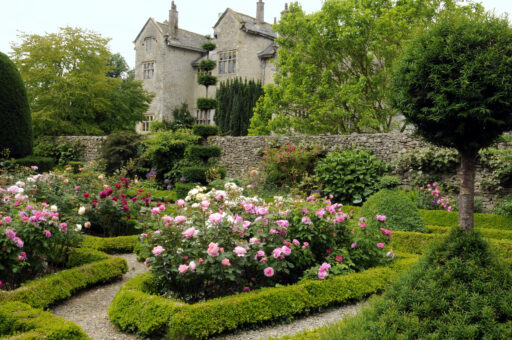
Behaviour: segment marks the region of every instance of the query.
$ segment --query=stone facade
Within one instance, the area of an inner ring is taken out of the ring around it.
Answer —
[[[72,142],[79,141],[84,147],[84,153],[82,157],[81,161],[87,162],[96,160],[101,157],[100,153],[100,149],[102,145],[102,143],[106,140],[107,136],[62,136],[61,138],[67,141]]]
[[[205,87],[197,84],[198,64],[206,55],[206,51],[201,49],[201,45],[208,40],[204,36],[178,28],[178,12],[173,0],[168,21],[161,23],[150,17],[134,41],[136,53],[135,72],[135,79],[142,80],[146,91],[156,94],[146,114],[149,120],[172,121],[172,111],[186,102],[192,115],[197,117],[199,123],[213,124],[213,111],[206,118],[196,108],[196,98],[205,97]],[[247,79],[260,80],[263,84],[273,82],[274,66],[269,60],[275,56],[276,47],[274,43],[275,35],[271,31],[271,25],[264,22],[264,3],[259,0],[256,10],[256,18],[240,13],[228,8],[218,20],[214,27],[213,41],[218,48],[210,53],[210,58],[217,61],[217,68],[211,73],[219,78],[219,83],[233,77]],[[231,63],[235,59],[236,67],[224,73],[220,66],[221,58],[225,58],[229,53]],[[147,132],[148,122],[142,122],[137,127],[137,131],[142,133]],[[215,87],[208,89],[208,97],[215,97]]]

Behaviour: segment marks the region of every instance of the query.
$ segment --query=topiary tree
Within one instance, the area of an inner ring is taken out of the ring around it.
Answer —
[[[392,88],[394,92],[392,105],[403,113],[407,120],[417,128],[417,132],[428,141],[439,146],[456,148],[461,156],[462,177],[460,186],[459,215],[460,228],[467,232],[473,230],[475,158],[479,150],[490,145],[504,132],[512,129],[512,30],[506,18],[497,18],[477,10],[473,12],[453,11],[440,16],[439,20],[422,31],[411,43],[398,64],[392,78]]]
[[[31,115],[24,83],[14,63],[4,54],[0,52],[0,119],[2,122],[2,133],[0,133],[0,150],[9,149],[11,156],[18,158],[32,154],[33,140]]]
[[[198,84],[205,86],[206,90],[205,93],[205,97],[197,99],[197,108],[202,111],[206,111],[207,114],[211,109],[216,109],[217,105],[217,100],[214,98],[208,98],[208,87],[217,85],[217,77],[211,75],[211,71],[216,68],[216,62],[209,59],[209,53],[214,50],[215,50],[216,46],[213,42],[207,41],[201,45],[201,48],[206,51],[206,59],[201,61],[198,66],[199,73],[197,80]]]

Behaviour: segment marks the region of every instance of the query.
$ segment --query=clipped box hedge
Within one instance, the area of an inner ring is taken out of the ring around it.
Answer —
[[[38,172],[41,173],[50,171],[54,168],[55,164],[54,159],[50,157],[46,157],[36,156],[30,155],[32,156],[27,156],[23,158],[20,158],[15,160],[15,164],[22,166],[28,166],[26,167],[34,166],[34,165],[38,167]]]
[[[9,302],[0,304],[0,338],[5,339],[10,339],[25,340],[32,339],[75,340],[90,339],[82,330],[79,326],[60,317],[55,316],[52,313],[33,308],[26,304],[19,302]]]
[[[458,212],[450,212],[442,210],[420,210],[420,213],[426,225],[445,226],[458,226]],[[474,213],[474,223],[475,227],[480,228],[502,229],[507,230],[512,230],[512,217],[489,214]]]
[[[87,234],[81,244],[81,248],[88,248],[96,250],[110,254],[127,253],[132,253],[138,242],[138,235],[125,236],[111,237],[99,237],[88,235]]]
[[[126,260],[122,258],[110,258],[108,259],[65,270],[36,279],[25,283],[17,289],[8,291],[0,291],[0,304],[2,305],[7,302],[16,301],[23,302],[35,308],[46,308],[54,304],[59,301],[69,298],[77,291],[95,284],[109,282],[121,278],[128,268]]]
[[[150,294],[153,278],[150,273],[141,274],[129,281],[118,293],[109,308],[109,319],[122,330],[139,333],[148,336],[168,337],[173,339],[204,338],[253,324],[285,318],[291,318],[295,315],[331,305],[345,303],[355,300],[359,300],[384,289],[394,274],[406,268],[418,259],[415,256],[398,260],[389,267],[376,267],[360,273],[339,276],[323,281],[309,281],[299,284],[274,288],[265,288],[242,294],[220,298],[194,304],[186,304],[180,301],[173,300]]]
[[[484,237],[493,239],[502,240],[512,240],[512,230],[507,230],[488,228],[476,228]],[[431,233],[442,234],[448,234],[452,227],[436,226],[427,226],[427,228]]]

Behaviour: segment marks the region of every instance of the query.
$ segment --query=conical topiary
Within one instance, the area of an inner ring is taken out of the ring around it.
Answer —
[[[33,141],[31,115],[24,83],[18,70],[13,62],[4,54],[0,52],[0,120],[2,123],[2,131],[0,134],[0,150],[9,149],[11,157],[20,158],[32,154]]]

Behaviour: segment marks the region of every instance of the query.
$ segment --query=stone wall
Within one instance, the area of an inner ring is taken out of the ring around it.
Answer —
[[[222,147],[222,155],[220,161],[227,169],[228,177],[240,177],[247,173],[249,167],[259,167],[261,152],[265,147],[291,143],[298,143],[305,142],[323,145],[329,149],[335,148],[347,149],[356,147],[362,149],[371,149],[380,160],[389,162],[409,152],[427,147],[429,145],[413,135],[405,133],[383,133],[379,134],[361,134],[318,136],[286,137],[251,136],[241,137],[210,137],[207,143]],[[485,174],[482,170],[482,165],[476,164],[475,195],[482,196],[484,208],[491,209],[496,204],[496,193],[488,192],[482,189],[480,183]],[[457,173],[443,175],[443,181],[458,187],[460,181]],[[409,187],[410,182],[407,176],[400,176],[401,186]],[[506,192],[512,192],[507,188]]]
[[[81,160],[85,162],[96,160],[100,158],[100,149],[103,142],[107,137],[105,136],[63,136],[59,137],[70,142],[79,141],[84,147],[84,153]]]

